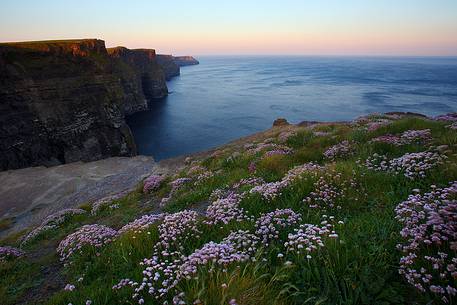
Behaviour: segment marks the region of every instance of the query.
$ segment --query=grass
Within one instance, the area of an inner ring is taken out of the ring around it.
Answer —
[[[401,254],[395,247],[401,240],[399,233],[401,227],[395,218],[394,208],[416,189],[428,191],[431,185],[446,186],[451,181],[457,180],[456,151],[457,135],[455,131],[445,128],[447,124],[416,117],[406,117],[371,132],[346,124],[330,124],[319,126],[313,130],[330,133],[316,136],[310,129],[297,127],[295,133],[283,144],[293,148],[293,154],[264,157],[263,153],[249,154],[240,146],[230,147],[216,155],[199,160],[199,164],[214,174],[208,178],[198,181],[198,174],[190,175],[193,180],[175,192],[165,210],[170,213],[193,207],[202,202],[204,207],[211,202],[209,198],[214,190],[228,188],[241,179],[251,177],[248,167],[253,161],[256,165],[256,176],[268,181],[278,181],[293,167],[310,161],[326,166],[324,172],[318,175],[309,173],[287,187],[273,200],[267,201],[258,194],[246,194],[240,204],[246,214],[253,218],[276,209],[290,208],[301,215],[302,223],[319,224],[325,215],[331,215],[345,223],[337,226],[338,239],[324,238],[325,246],[312,255],[312,259],[285,250],[284,241],[293,230],[285,228],[280,235],[282,240],[273,241],[269,246],[258,247],[255,260],[227,266],[223,268],[210,264],[201,267],[192,279],[180,282],[176,288],[184,293],[189,304],[199,299],[203,304],[227,304],[234,298],[239,305],[263,304],[439,304],[440,300],[433,295],[418,292],[397,273]],[[95,304],[133,304],[131,288],[113,290],[112,286],[124,278],[141,281],[143,268],[140,263],[143,259],[151,257],[153,248],[160,240],[157,223],[142,232],[124,234],[101,249],[89,247],[83,248],[83,254],[75,254],[67,266],[61,264],[57,271],[64,282],[76,285],[76,290],[71,292],[62,289],[35,297],[29,302],[39,304],[83,304],[90,299]],[[5,305],[18,303],[26,297],[28,290],[41,287],[47,276],[40,274],[40,265],[59,264],[54,248],[63,238],[84,224],[101,223],[117,229],[141,215],[156,210],[158,202],[170,192],[170,176],[153,194],[143,194],[141,188],[116,202],[120,208],[113,210],[108,208],[95,215],[87,214],[72,218],[56,230],[45,234],[24,249],[31,255],[0,265],[0,298]],[[406,153],[426,150],[429,145],[448,145],[448,162],[429,171],[424,179],[411,180],[399,174],[371,171],[357,163],[374,153],[397,157]],[[205,224],[202,217],[199,227],[202,233],[196,238],[183,241],[184,254],[188,255],[209,241],[219,242],[232,231],[241,229],[255,232],[255,223],[248,220],[213,226]],[[340,208],[312,208],[302,200],[313,192],[320,176],[343,192],[336,200]],[[400,146],[369,142],[372,138],[386,134],[399,134],[407,129],[431,129],[433,138],[430,143],[415,144]],[[321,156],[325,150],[343,140],[350,140],[354,147],[354,153],[330,163]],[[189,165],[175,177],[188,177]],[[2,242],[18,246],[16,237],[8,239]],[[146,304],[162,304],[151,298],[145,298]],[[9,226],[7,221],[0,226]]]

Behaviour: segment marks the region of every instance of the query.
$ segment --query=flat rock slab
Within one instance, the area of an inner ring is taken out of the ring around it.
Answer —
[[[46,216],[63,209],[70,208],[75,208],[86,202],[92,202],[98,199],[127,190],[134,189],[143,177],[152,173],[161,173],[165,171],[162,167],[159,167],[152,157],[142,156],[134,157],[115,157],[88,163],[78,162],[49,168],[43,167],[37,167],[0,172],[0,219],[10,218],[13,223],[11,228],[0,230],[0,237],[19,231],[30,226],[38,226]]]

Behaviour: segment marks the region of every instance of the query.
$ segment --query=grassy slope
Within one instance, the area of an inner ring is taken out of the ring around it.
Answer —
[[[278,208],[291,208],[302,215],[303,223],[319,223],[323,214],[333,215],[346,223],[337,227],[339,239],[327,241],[325,247],[310,260],[287,254],[285,258],[278,258],[276,254],[285,252],[281,242],[260,250],[258,255],[267,259],[228,268],[227,272],[199,270],[198,279],[180,284],[180,288],[190,300],[200,299],[205,304],[228,304],[229,298],[236,298],[239,304],[421,304],[432,300],[431,296],[418,294],[398,274],[398,264],[401,254],[394,248],[400,239],[400,226],[394,218],[394,208],[416,188],[426,191],[431,185],[446,186],[450,181],[457,180],[456,151],[457,133],[445,127],[445,123],[412,117],[407,117],[370,133],[344,124],[331,124],[320,126],[314,130],[331,132],[328,136],[315,136],[308,128],[291,126],[274,129],[256,138],[276,137],[283,130],[294,130],[297,134],[287,140],[286,145],[295,149],[292,155],[263,158],[257,162],[256,175],[268,181],[279,180],[293,166],[312,161],[322,164],[328,164],[326,178],[342,186],[353,180],[358,187],[348,187],[347,196],[339,199],[340,209],[319,210],[310,208],[301,201],[312,191],[317,178],[311,175],[290,186],[275,200],[267,203],[258,195],[249,196],[242,201],[242,207],[253,217]],[[86,249],[84,255],[76,255],[69,266],[62,267],[54,250],[61,239],[85,223],[102,223],[117,229],[142,214],[158,211],[158,200],[169,192],[170,186],[165,182],[154,194],[142,194],[141,189],[118,201],[120,209],[106,210],[96,216],[84,215],[73,218],[59,229],[44,235],[26,247],[28,257],[0,265],[0,298],[5,305],[21,302],[43,304],[84,304],[87,299],[93,300],[93,304],[130,304],[132,291],[128,289],[114,291],[110,288],[124,278],[141,280],[142,267],[138,263],[144,258],[150,257],[153,245],[158,241],[157,225],[150,227],[147,233],[124,235],[105,247],[95,256],[95,249]],[[385,144],[372,144],[367,142],[373,137],[388,133],[399,133],[406,130],[431,128],[434,145],[449,145],[448,162],[430,171],[426,178],[412,181],[401,175],[373,172],[357,165],[358,158],[363,160],[375,152],[397,157],[405,153],[425,150],[423,145],[408,145],[397,147]],[[181,188],[164,209],[170,213],[197,205],[206,206],[212,191],[250,176],[248,166],[254,159],[259,160],[259,155],[249,155],[243,152],[242,142],[220,150],[215,155],[199,159],[198,163],[217,174],[201,183]],[[187,241],[185,246],[187,255],[209,241],[219,242],[232,230],[241,228],[253,231],[253,222],[245,221],[216,227],[201,226],[203,233],[199,239]],[[356,153],[331,164],[321,154],[329,147],[345,139],[356,141]],[[74,283],[78,288],[72,292],[63,292],[61,283]],[[54,265],[52,278],[43,271],[42,265]],[[2,242],[18,246],[17,235]],[[228,289],[221,289],[222,283],[229,283]],[[188,176],[185,169],[177,175]],[[294,264],[285,266],[286,258]],[[341,178],[335,178],[335,172],[341,173]],[[80,282],[76,282],[81,276],[85,278]],[[145,304],[155,304],[150,299]],[[55,283],[45,283],[51,279]]]

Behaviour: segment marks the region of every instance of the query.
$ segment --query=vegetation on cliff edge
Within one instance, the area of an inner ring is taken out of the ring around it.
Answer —
[[[366,116],[349,123],[317,124],[305,127],[289,125],[275,127],[264,133],[238,141],[202,156],[189,158],[179,171],[170,176],[151,176],[134,192],[114,196],[48,217],[41,226],[5,239],[1,244],[15,247],[0,252],[0,298],[3,304],[240,304],[451,304],[456,302],[457,266],[457,148],[456,115],[432,119],[410,115],[391,114]]]

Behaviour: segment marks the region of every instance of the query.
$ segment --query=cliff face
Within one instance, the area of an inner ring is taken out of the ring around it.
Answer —
[[[125,114],[148,108],[146,98],[162,97],[167,94],[164,75],[159,67],[153,50],[129,50],[122,48],[108,53],[103,40],[90,39],[86,40],[55,41],[0,44],[0,170],[42,165],[51,165],[82,160],[90,161],[112,156],[130,156],[137,153],[131,132],[124,119]]]
[[[131,50],[124,47],[107,48],[108,55],[116,62],[116,72],[120,77],[122,86],[125,93],[125,110],[127,115],[139,111],[147,109],[147,99],[163,98],[168,94],[168,90],[166,84],[165,74],[159,65],[155,51],[151,49],[139,49]]]
[[[198,65],[199,63],[200,62],[193,57],[191,56],[176,56],[175,55],[174,60],[180,67],[184,66],[193,65]]]
[[[162,55],[157,55],[157,60],[159,64],[163,70],[165,74],[166,79],[169,80],[172,78],[180,75],[180,67],[185,66],[192,65],[196,65],[200,63],[197,60],[191,56],[181,56],[177,57],[170,55]]]
[[[159,64],[162,68],[165,74],[166,79],[169,80],[172,78],[180,75],[180,67],[175,61],[173,56],[171,55],[159,55],[161,54],[157,55],[157,60]]]

